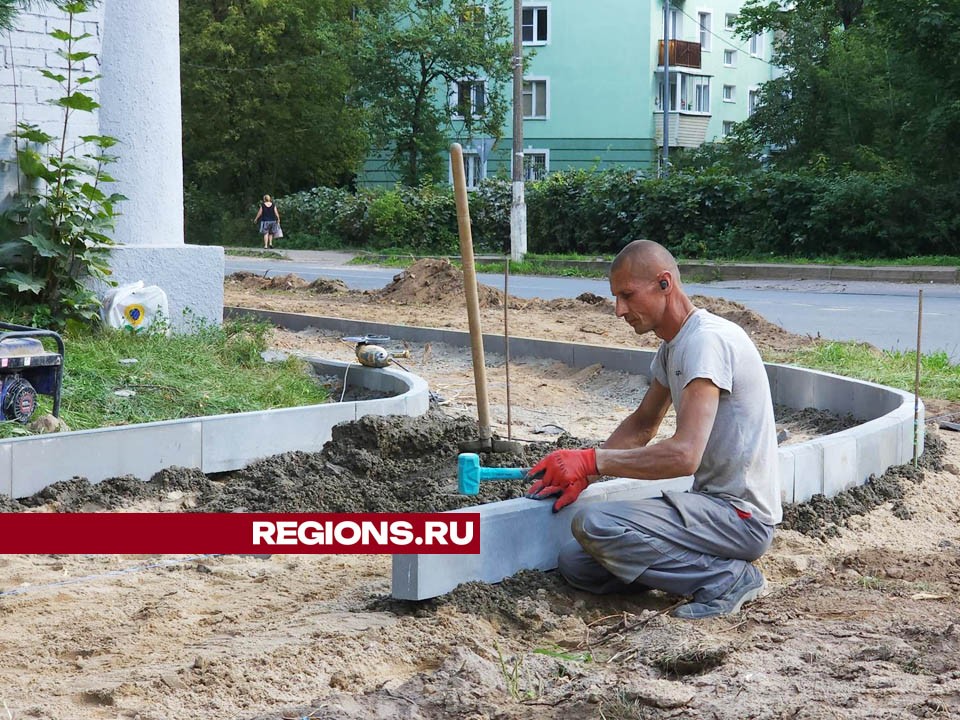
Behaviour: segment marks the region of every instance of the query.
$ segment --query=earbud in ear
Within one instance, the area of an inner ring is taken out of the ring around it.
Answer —
[[[666,290],[668,287],[668,281],[664,279],[661,279],[659,283],[661,289]]]

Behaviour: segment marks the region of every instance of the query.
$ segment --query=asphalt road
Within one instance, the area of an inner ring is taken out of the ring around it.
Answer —
[[[689,293],[721,297],[741,303],[791,332],[832,339],[865,341],[884,349],[906,351],[916,347],[919,285],[869,282],[782,281],[749,280],[684,285]],[[342,280],[352,289],[378,289],[388,284],[399,270],[386,268],[332,265],[323,261],[309,262],[268,260],[227,256],[225,260],[225,274],[243,270],[271,275],[293,273],[309,281],[319,277]],[[960,285],[924,285],[921,350],[925,353],[943,349],[954,363],[960,362]],[[575,297],[585,291],[609,297],[609,286],[604,280],[533,276],[510,276],[509,293],[518,297],[551,299],[561,297]],[[503,275],[478,274],[479,283],[503,288]]]

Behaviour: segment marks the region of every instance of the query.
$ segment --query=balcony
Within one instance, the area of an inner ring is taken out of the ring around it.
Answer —
[[[688,114],[684,112],[670,111],[668,118],[668,126],[670,147],[697,148],[705,142],[707,128],[710,118],[710,114]],[[656,146],[663,148],[663,115],[661,111],[654,111],[654,129]]]
[[[701,47],[699,43],[695,42],[676,40],[669,40],[669,60],[671,67],[682,66],[682,67],[701,68]],[[663,42],[661,39],[658,46],[659,54],[658,66],[662,68],[664,59],[663,48]]]

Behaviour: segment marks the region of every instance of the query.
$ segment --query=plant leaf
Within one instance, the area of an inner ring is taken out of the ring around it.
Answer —
[[[107,196],[98,188],[88,183],[84,183],[81,187],[81,193],[90,200],[101,202],[106,199]]]
[[[51,71],[46,69],[41,69],[40,71],[43,76],[54,81],[58,83],[62,83],[66,81],[66,76]]]
[[[52,182],[55,178],[55,173],[50,170],[46,165],[41,155],[32,149],[27,149],[18,152],[18,159],[21,173],[28,178],[40,178],[47,182]]]
[[[63,254],[63,248],[60,247],[59,244],[43,236],[35,234],[22,236],[22,240],[32,246],[41,257],[57,257]]]
[[[10,271],[0,277],[0,282],[16,287],[19,292],[30,292],[34,294],[39,294],[43,289],[43,282],[39,279],[17,271]]]
[[[101,106],[89,96],[80,92],[76,92],[72,94],[58,99],[54,103],[60,106],[79,111],[91,112]]]
[[[45,132],[38,127],[27,123],[19,123],[17,132],[11,134],[27,141],[42,144],[46,144],[54,140],[53,136]]]

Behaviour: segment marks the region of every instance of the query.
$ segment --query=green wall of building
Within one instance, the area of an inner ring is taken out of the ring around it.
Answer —
[[[547,44],[524,47],[533,53],[524,77],[548,82],[546,119],[525,119],[523,148],[548,152],[548,170],[617,167],[656,168],[659,151],[656,140],[657,125],[662,123],[662,115],[654,111],[660,82],[656,73],[660,40],[663,32],[663,4],[658,0],[603,0],[595,3],[582,0],[524,0],[524,7],[547,7],[549,35]],[[750,57],[749,44],[724,28],[724,15],[737,13],[742,0],[706,0],[700,3],[686,2],[678,8],[681,40],[700,43],[699,12],[710,13],[711,32],[708,49],[701,50],[701,69],[687,72],[710,76],[711,113],[705,134],[708,141],[722,137],[724,121],[736,122],[747,118],[748,91],[771,78],[769,35],[763,39],[761,58]],[[510,177],[512,122],[509,115],[502,136],[487,160],[486,177]],[[362,185],[394,184],[398,176],[387,169],[384,155],[369,158],[359,179]],[[736,67],[724,66],[724,48],[736,51]],[[723,85],[736,88],[733,102],[723,101]],[[472,141],[460,139],[465,149],[469,149]]]

